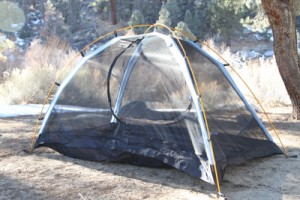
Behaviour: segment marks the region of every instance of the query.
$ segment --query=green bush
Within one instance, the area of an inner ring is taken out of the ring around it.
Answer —
[[[132,14],[130,19],[128,23],[129,26],[137,25],[141,24],[145,24],[145,20],[143,15],[139,10],[135,10]],[[133,31],[138,34],[140,34],[144,32],[145,30],[145,28],[134,28],[134,30]]]

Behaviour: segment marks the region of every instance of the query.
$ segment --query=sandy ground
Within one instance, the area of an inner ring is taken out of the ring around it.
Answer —
[[[140,199],[187,199],[216,199],[216,187],[172,169],[154,169],[114,163],[101,163],[85,161],[71,158],[61,155],[47,148],[36,149],[32,155],[22,151],[29,148],[34,127],[36,116],[26,116],[0,119],[0,199],[80,199],[84,200],[93,199],[123,199],[127,200]],[[273,109],[270,116],[280,132],[281,138],[287,148],[290,155],[297,155],[299,158],[286,158],[281,155],[258,159],[239,166],[228,167],[221,187],[224,194],[230,199],[268,199],[272,200],[283,199],[300,199],[300,122],[286,121],[290,108],[282,108],[280,109]]]

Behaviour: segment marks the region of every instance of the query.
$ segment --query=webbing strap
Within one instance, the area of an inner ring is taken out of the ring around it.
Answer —
[[[196,43],[200,41],[200,39],[199,38],[195,38],[197,39],[192,42]]]
[[[83,52],[84,51],[80,51],[81,56],[84,57],[85,56]]]
[[[55,85],[60,86],[60,83],[56,82],[55,81]]]

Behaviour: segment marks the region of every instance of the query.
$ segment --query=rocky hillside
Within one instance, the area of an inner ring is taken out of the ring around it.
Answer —
[[[165,1],[159,0],[129,0],[117,1],[117,11],[118,25],[111,25],[110,18],[110,5],[108,0],[29,0],[25,1],[21,0],[11,0],[22,9],[25,17],[25,21],[21,29],[15,32],[0,30],[4,34],[4,38],[7,38],[15,43],[20,48],[25,49],[29,46],[32,40],[36,38],[44,40],[54,35],[69,43],[76,50],[81,49],[94,40],[105,33],[120,27],[126,26],[129,24],[146,23],[151,24],[158,21],[174,27],[180,23],[177,22],[183,22],[187,30],[190,31],[201,39],[214,38],[215,41],[224,42],[231,47],[232,51],[238,53],[242,60],[252,59],[258,57],[273,57],[272,44],[272,32],[268,26],[265,18],[263,17],[258,5],[256,5],[251,1],[235,1],[229,0],[222,3],[215,4],[207,0],[202,1],[194,0],[190,1],[172,0]],[[235,10],[232,6],[240,8]],[[226,4],[226,2],[231,2],[231,4]],[[229,16],[234,16],[232,20]]]
[[[3,30],[2,31],[10,40],[15,41],[18,46],[24,48],[28,47],[33,39],[38,38],[46,40],[47,37],[51,35],[57,35],[63,40],[67,40],[75,49],[81,49],[81,48],[95,39],[101,34],[103,27],[108,27],[109,22],[100,21],[96,11],[91,4],[91,0],[84,1],[80,3],[77,11],[79,16],[75,19],[74,15],[71,11],[77,8],[65,8],[61,4],[50,1],[42,0],[38,1],[34,0],[25,1],[19,0],[14,0],[23,11],[26,19],[22,28],[16,32],[10,32]],[[68,16],[72,16],[73,18],[69,20]]]

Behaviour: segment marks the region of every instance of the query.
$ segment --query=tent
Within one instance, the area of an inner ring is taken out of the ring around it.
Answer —
[[[138,35],[116,36],[96,49],[85,54],[82,53],[82,58],[61,83],[56,82],[57,90],[44,117],[34,144],[34,148],[43,147],[49,147],[63,154],[71,157],[95,161],[111,161],[151,167],[173,167],[188,174],[218,186],[223,177],[226,166],[239,164],[255,158],[268,156],[282,153],[257,115],[226,70],[226,64],[222,63],[209,53],[203,49],[201,45],[194,41],[180,39],[172,34],[163,34],[155,31]]]

